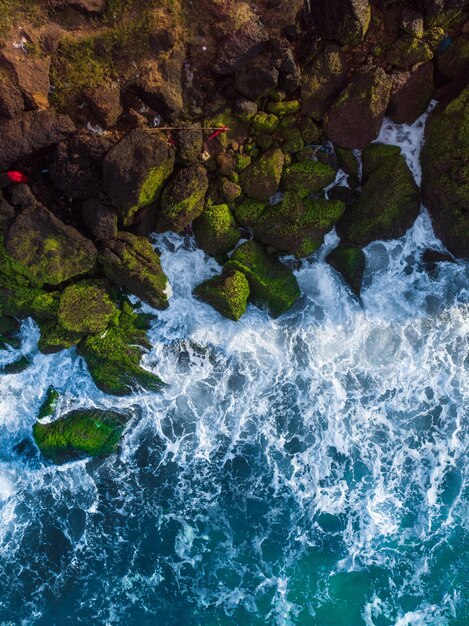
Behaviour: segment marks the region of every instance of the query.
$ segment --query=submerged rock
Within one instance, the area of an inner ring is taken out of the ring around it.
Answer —
[[[8,364],[4,365],[0,368],[0,374],[9,375],[13,375],[18,374],[24,371],[29,366],[31,362],[28,356],[23,355],[14,361]]]
[[[115,239],[105,241],[100,249],[99,256],[99,262],[106,277],[112,282],[126,289],[152,306],[161,310],[168,306],[168,281],[162,269],[159,257],[148,240],[144,237],[125,232],[119,232]]]
[[[373,144],[363,151],[363,166],[362,189],[358,198],[346,212],[343,219],[337,226],[338,233],[346,244],[362,247],[377,239],[392,239],[402,236],[412,225],[420,211],[420,203],[419,190],[402,154],[399,147],[381,144]]]
[[[133,223],[138,212],[158,199],[164,184],[172,172],[175,158],[174,151],[169,145],[166,139],[159,133],[152,133],[142,129],[135,129],[128,134],[107,153],[103,163],[103,181],[105,190],[120,213],[122,222],[126,227]]]
[[[199,166],[190,166],[180,170],[169,182],[165,187],[157,213],[156,230],[161,233],[169,229],[179,233],[203,212],[205,196],[209,186],[206,168]]]
[[[248,281],[244,274],[235,270],[225,270],[222,274],[206,281],[196,287],[193,294],[217,310],[220,314],[229,319],[236,321],[245,313],[250,290]]]
[[[324,236],[338,221],[343,215],[345,208],[344,202],[338,201],[331,201],[320,198],[308,199],[293,191],[287,191],[280,206],[267,207],[253,228],[254,236],[264,243],[272,245],[282,251],[301,257],[310,256],[323,242]]]
[[[425,141],[421,154],[422,176],[422,192],[424,204],[431,213],[435,230],[438,236],[453,254],[460,257],[469,257],[469,251],[469,88],[466,88],[459,96],[444,108],[438,107],[428,117],[425,133]]]
[[[225,270],[236,270],[243,273],[248,280],[250,291],[249,300],[262,307],[266,307],[272,315],[277,316],[291,308],[301,294],[297,281],[293,273],[274,256],[268,254],[262,245],[254,241],[249,241],[240,245],[234,252],[224,267]]]
[[[218,205],[207,205],[202,214],[193,224],[194,233],[198,244],[207,254],[218,255],[224,254],[233,248],[240,238],[240,233],[227,204],[220,204]]]
[[[36,444],[43,454],[55,463],[62,463],[88,456],[105,456],[114,452],[117,448],[128,419],[125,415],[112,411],[106,411],[95,409],[81,409],[73,411],[54,421],[46,424],[36,423],[33,427],[33,434]]]
[[[85,359],[90,373],[97,387],[106,393],[119,396],[126,395],[140,387],[152,391],[159,391],[164,384],[159,377],[141,367],[140,362],[143,351],[151,347],[146,336],[146,332],[148,325],[148,316],[135,314],[129,302],[124,301],[119,314],[104,333],[88,336],[81,341],[78,346],[78,352]]]
[[[340,273],[356,295],[360,294],[363,277],[366,265],[365,255],[360,248],[339,246],[335,249],[327,256],[326,260],[336,271]]]
[[[264,153],[259,159],[253,162],[241,172],[240,177],[241,186],[245,194],[251,198],[258,201],[267,202],[271,196],[275,194],[279,186],[282,174],[284,162],[284,155],[280,149],[274,149]]]

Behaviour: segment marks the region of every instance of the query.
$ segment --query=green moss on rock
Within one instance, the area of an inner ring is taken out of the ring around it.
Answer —
[[[55,413],[57,406],[60,394],[53,386],[49,386],[46,392],[46,395],[40,407],[38,414],[38,419],[40,420],[45,418],[50,417]]]
[[[280,149],[273,149],[263,154],[260,158],[255,161],[240,174],[240,183],[245,194],[251,198],[263,202],[267,202],[272,195],[277,191],[280,181],[284,164],[284,155]]]
[[[61,463],[87,456],[103,456],[111,454],[116,450],[127,422],[126,416],[112,411],[104,411],[96,409],[84,409],[70,412],[58,420],[46,424],[36,423],[33,427],[33,435],[38,447],[45,456],[56,463]]]
[[[265,208],[265,202],[261,202],[246,197],[239,205],[235,206],[233,210],[237,223],[244,227],[250,227],[255,225]]]
[[[292,164],[284,169],[282,179],[282,187],[287,191],[295,191],[301,197],[305,197],[308,195],[319,191],[334,181],[336,174],[335,170],[328,165],[322,163],[317,161],[310,160]]]
[[[226,270],[221,275],[206,281],[196,287],[193,294],[217,310],[220,314],[229,319],[236,321],[245,313],[250,290],[248,281],[244,274],[235,270]]]
[[[366,264],[364,253],[360,248],[350,247],[344,247],[340,246],[334,250],[327,256],[326,260],[334,269],[340,273],[356,295],[360,295],[361,286]]]
[[[156,230],[161,233],[169,229],[179,233],[203,212],[205,196],[209,185],[206,169],[200,166],[190,166],[182,169],[170,180],[162,195],[157,215]]]
[[[41,333],[38,343],[39,350],[44,354],[53,354],[72,347],[78,344],[83,335],[82,333],[72,332],[64,329],[60,323],[55,320],[48,320],[39,324]]]
[[[233,248],[239,239],[240,234],[229,208],[226,204],[220,204],[218,205],[207,205],[201,216],[194,222],[193,227],[194,232],[198,245],[209,254],[216,255],[224,254]]]
[[[94,334],[103,332],[117,313],[117,308],[110,296],[106,282],[89,280],[71,285],[64,290],[61,296],[58,314],[58,320],[64,329],[71,332],[83,334]]]
[[[276,131],[279,125],[279,120],[277,116],[272,114],[269,114],[265,112],[258,112],[252,119],[251,123],[255,131],[268,134],[272,133]]]
[[[264,246],[254,241],[249,241],[242,244],[235,250],[230,259],[224,266],[225,270],[236,270],[244,273],[249,283],[250,293],[250,301],[269,310],[273,316],[277,316],[288,310],[301,295],[297,281],[293,273],[274,256],[267,253]]]
[[[431,48],[425,41],[408,35],[404,35],[394,43],[387,56],[388,63],[396,67],[403,69],[409,68],[416,64],[424,62],[432,59],[433,55]]]
[[[284,117],[288,115],[296,114],[300,109],[300,102],[297,100],[292,100],[290,101],[268,102],[267,107],[267,112],[275,115],[279,117]]]
[[[282,129],[281,135],[284,141],[282,148],[284,152],[291,153],[297,153],[301,151],[304,147],[304,143],[303,139],[302,134],[299,128],[294,127],[292,128],[288,128]]]
[[[129,302],[123,301],[118,319],[112,322],[105,333],[87,336],[79,343],[78,350],[79,354],[84,357],[91,375],[97,387],[106,393],[114,395],[127,395],[137,388],[142,387],[151,391],[157,391],[164,385],[159,377],[141,367],[140,362],[143,350],[151,347],[146,336],[146,317],[135,313]]]

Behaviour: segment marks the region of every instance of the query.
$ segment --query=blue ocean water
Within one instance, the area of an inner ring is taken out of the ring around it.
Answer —
[[[469,623],[469,554],[467,452],[469,407],[469,263],[441,263],[432,275],[425,272],[420,258],[426,246],[439,246],[425,210],[402,240],[372,243],[366,250],[367,269],[360,302],[322,259],[338,240],[332,232],[321,251],[294,269],[304,295],[289,313],[275,320],[252,306],[238,323],[228,321],[190,295],[193,287],[220,268],[187,238],[164,234],[154,239],[174,291],[169,309],[160,313],[149,334],[153,347],[142,362],[171,384],[160,394],[138,392],[127,398],[113,398],[98,391],[74,350],[46,357],[37,352],[38,329],[30,319],[23,324],[22,352],[33,356],[32,364],[23,374],[0,377],[0,624],[29,625],[95,624],[215,626],[463,626]],[[134,414],[117,454],[103,461],[82,461],[56,467],[39,456],[30,438],[37,411],[50,383],[62,392],[57,414],[83,406],[122,408]],[[418,155],[424,117],[413,128],[384,124],[380,139],[400,144],[419,180]],[[17,355],[0,353],[2,362]]]

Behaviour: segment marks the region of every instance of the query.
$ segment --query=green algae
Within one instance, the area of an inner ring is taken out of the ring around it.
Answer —
[[[339,246],[329,254],[326,260],[335,270],[339,272],[350,286],[356,295],[360,295],[361,286],[366,263],[364,253],[360,248]]]
[[[246,227],[254,226],[260,217],[266,206],[264,202],[260,202],[246,197],[241,203],[235,206],[233,210],[236,220],[241,226]]]
[[[259,201],[266,202],[277,191],[280,181],[284,164],[284,155],[280,149],[273,149],[265,153],[240,173],[240,183],[245,194],[251,198]]]
[[[232,249],[240,238],[240,234],[229,208],[227,204],[220,204],[216,205],[207,205],[201,216],[194,222],[193,227],[194,232],[198,245],[205,251],[210,254],[215,255],[223,254]]]
[[[300,109],[300,104],[299,100],[293,100],[289,101],[282,101],[274,102],[270,101],[267,105],[267,112],[275,115],[278,117],[284,117],[290,115],[296,114]]]
[[[58,391],[52,386],[49,386],[46,392],[46,395],[40,407],[38,414],[38,419],[40,420],[45,418],[50,417],[55,413],[60,395]]]
[[[264,112],[258,112],[251,121],[251,123],[255,131],[262,133],[270,134],[276,131],[279,125],[279,118],[275,115]]]
[[[305,197],[308,195],[319,191],[334,181],[336,174],[335,170],[331,167],[318,161],[309,160],[292,164],[284,169],[282,179],[282,187],[287,191],[295,191],[301,197]]]
[[[247,302],[250,292],[248,280],[243,273],[235,270],[226,270],[222,274],[206,281],[197,286],[194,291],[194,295],[210,305],[226,318],[236,321],[243,315],[246,310]]]

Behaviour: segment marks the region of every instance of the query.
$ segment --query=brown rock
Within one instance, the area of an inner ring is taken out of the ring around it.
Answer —
[[[429,62],[420,65],[412,71],[395,74],[393,78],[393,84],[387,114],[394,122],[399,123],[410,124],[425,112],[431,100],[434,91],[433,76],[433,63]]]
[[[328,136],[333,142],[337,142],[340,147],[351,149],[356,148],[363,149],[377,137],[383,121],[390,95],[391,81],[382,68],[376,67],[357,71],[351,78],[347,86],[330,108],[325,118],[325,129]]]
[[[225,37],[220,43],[218,47],[217,59],[214,69],[217,74],[226,75],[230,74],[242,69],[248,61],[261,52],[268,40],[268,36],[263,27],[257,23],[252,22],[248,22],[241,28]]]
[[[49,74],[51,62],[51,57],[41,57],[30,55],[26,55],[21,51],[16,51],[3,50],[0,56],[1,63],[7,67],[12,72],[21,91],[28,105],[34,108],[43,108],[38,106],[38,102],[43,104],[48,102],[48,95],[50,88]]]
[[[6,75],[0,73],[0,115],[11,119],[20,113],[24,110],[24,102],[22,94],[15,82]]]
[[[258,56],[236,73],[235,80],[235,86],[238,92],[252,100],[265,96],[277,86],[279,78],[279,73],[274,64],[274,60],[271,55],[267,52]]]
[[[75,131],[75,127],[69,116],[58,114],[52,111],[30,111],[19,115],[13,119],[3,122],[0,126],[0,169],[6,169],[20,159],[29,156],[38,151],[57,144]]]
[[[53,22],[49,22],[45,27],[40,36],[40,40],[43,50],[47,53],[53,54],[57,51],[63,31],[61,27],[57,24]]]
[[[91,199],[83,204],[82,209],[82,213],[83,221],[90,231],[96,241],[103,241],[116,238],[118,230],[117,227],[117,213],[105,205],[97,199]]]
[[[182,72],[185,54],[183,49],[178,48],[174,48],[170,53],[156,60],[148,61],[141,70],[140,77],[137,87],[140,96],[144,102],[146,104],[166,117],[174,118],[183,108]]]
[[[115,125],[122,112],[120,96],[120,88],[116,82],[109,80],[95,88],[85,89],[84,95],[99,124],[105,128],[109,128]]]
[[[369,25],[371,14],[370,4],[368,0],[313,0],[310,6],[317,27],[321,35],[327,39],[333,39],[342,44],[346,44],[355,45],[360,43],[367,31]]]

